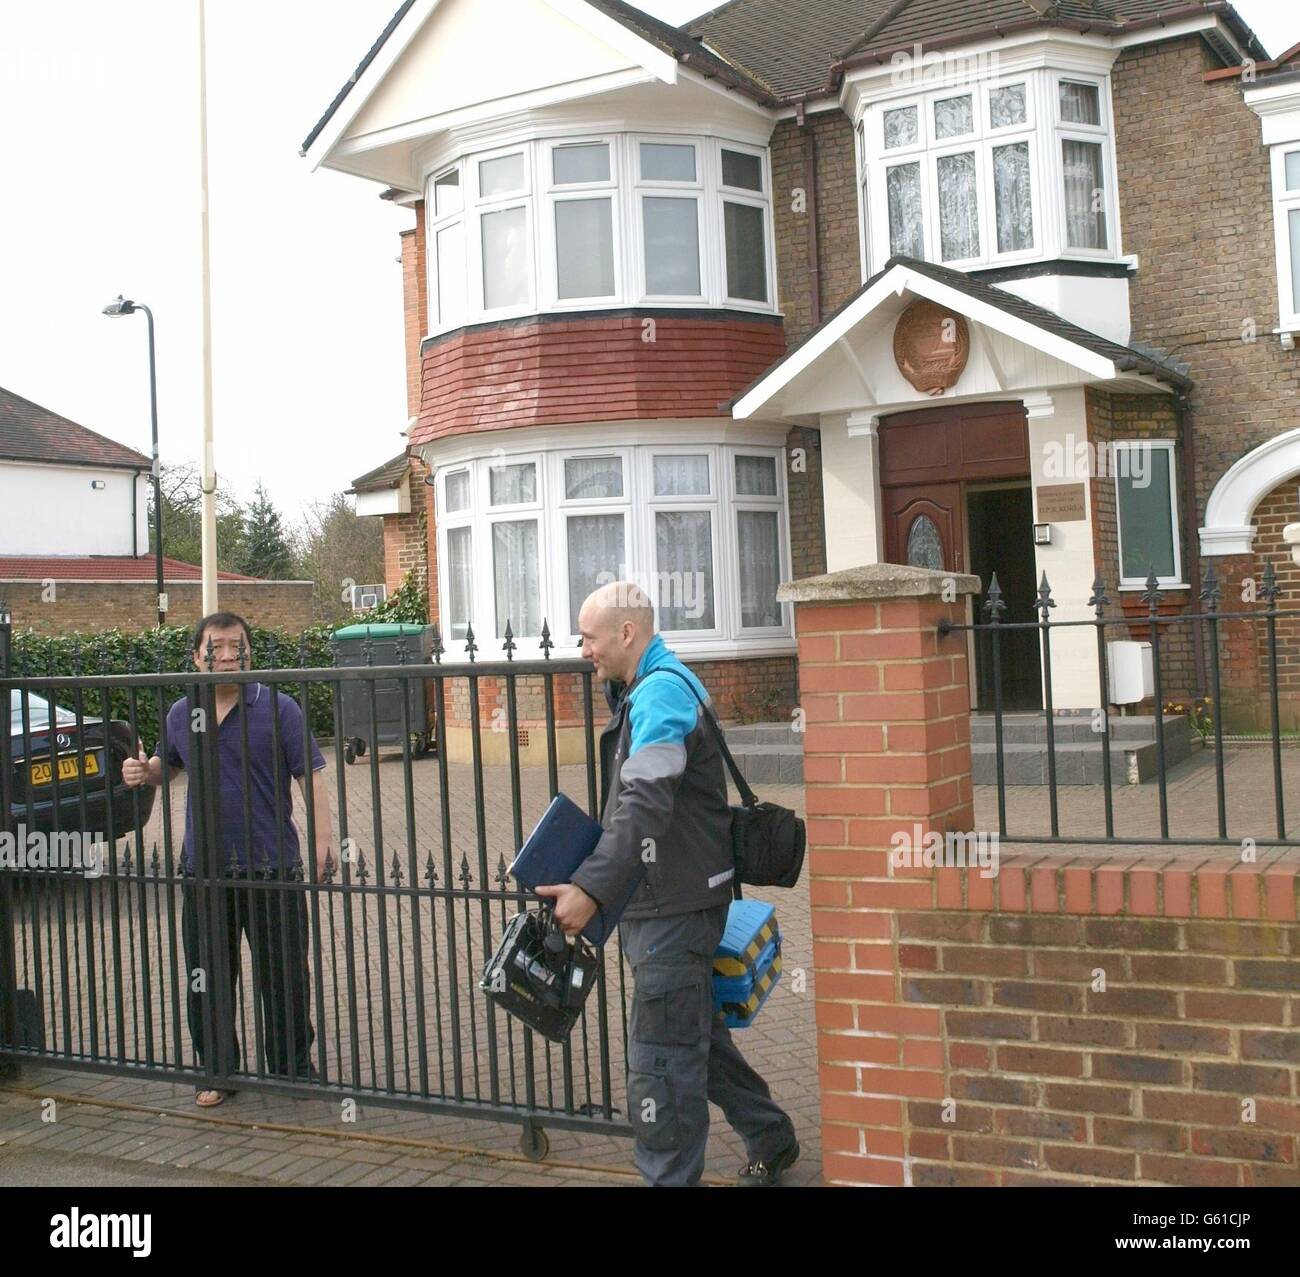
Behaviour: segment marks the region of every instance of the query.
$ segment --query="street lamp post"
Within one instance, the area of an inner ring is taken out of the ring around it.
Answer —
[[[158,623],[160,627],[166,624],[167,597],[165,590],[163,559],[163,520],[157,406],[154,322],[152,312],[147,305],[130,301],[120,295],[103,308],[103,313],[111,318],[142,311],[147,317],[152,441],[152,470],[155,511],[155,556]]]

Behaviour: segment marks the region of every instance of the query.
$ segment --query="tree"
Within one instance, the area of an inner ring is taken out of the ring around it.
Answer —
[[[160,480],[163,508],[163,551],[165,556],[196,565],[201,562],[201,478],[196,468],[188,464],[169,464],[162,467]],[[217,567],[224,571],[237,571],[243,537],[244,511],[239,502],[219,489],[217,493]],[[153,489],[150,485],[150,554],[155,548],[153,505]]]
[[[295,570],[294,555],[280,517],[263,484],[260,480],[256,486],[254,500],[245,510],[243,532],[237,557],[238,571],[248,575],[270,580],[285,580],[293,577]]]
[[[379,518],[358,516],[349,498],[341,492],[332,495],[328,500],[315,502],[306,509],[295,539],[299,574],[314,581],[314,605],[317,622],[324,624],[344,623],[352,618],[349,583],[366,584],[384,581],[384,555],[382,522]]]

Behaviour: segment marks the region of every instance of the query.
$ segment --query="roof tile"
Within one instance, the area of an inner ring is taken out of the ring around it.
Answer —
[[[152,461],[147,456],[0,387],[0,459],[116,468],[149,469]]]

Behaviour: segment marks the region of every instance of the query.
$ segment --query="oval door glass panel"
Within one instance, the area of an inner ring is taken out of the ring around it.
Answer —
[[[940,571],[944,570],[942,544],[938,530],[934,522],[927,516],[923,514],[914,518],[909,528],[907,540],[907,563],[912,566]]]

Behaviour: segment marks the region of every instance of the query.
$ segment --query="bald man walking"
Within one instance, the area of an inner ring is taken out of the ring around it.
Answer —
[[[747,1064],[712,1005],[712,960],[725,928],[734,877],[728,800],[721,753],[703,714],[709,693],[654,632],[654,613],[648,597],[636,585],[620,582],[601,587],[586,599],[578,617],[584,652],[602,679],[613,716],[601,736],[603,837],[569,884],[541,887],[538,893],[556,898],[556,919],[570,935],[581,930],[599,909],[615,909],[631,895],[619,928],[623,951],[633,969],[634,987],[628,1050],[628,1104],[637,1166],[651,1185],[694,1186],[703,1171],[709,1122],[708,1101],[714,1101],[745,1142],[749,1161],[738,1177],[743,1186],[772,1186],[799,1155],[793,1126],[758,1073]]]

